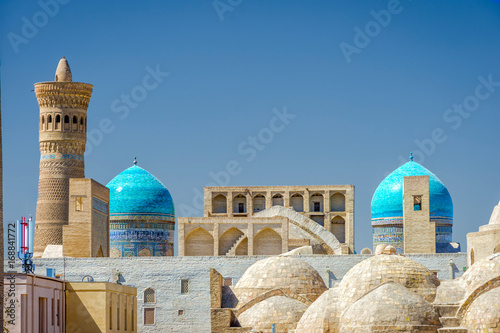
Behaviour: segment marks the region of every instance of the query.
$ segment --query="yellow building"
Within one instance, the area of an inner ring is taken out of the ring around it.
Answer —
[[[125,332],[137,332],[137,289],[133,287],[107,282],[66,282],[66,333],[85,333],[104,332],[108,333]]]

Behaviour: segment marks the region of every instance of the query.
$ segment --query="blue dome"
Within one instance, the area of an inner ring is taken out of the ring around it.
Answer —
[[[437,176],[421,165],[413,161],[410,161],[401,166],[390,174],[380,183],[373,196],[371,206],[372,219],[376,218],[399,217],[403,217],[403,178],[406,176],[429,176],[430,212],[430,217],[442,217],[453,218],[453,205],[451,197],[447,189]]]
[[[163,215],[174,216],[174,206],[172,198],[167,188],[155,177],[147,171],[135,165],[122,172],[110,181],[107,186],[110,190],[110,215],[119,215],[123,214],[132,215]]]

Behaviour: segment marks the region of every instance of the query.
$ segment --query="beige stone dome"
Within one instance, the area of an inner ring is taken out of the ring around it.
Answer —
[[[478,287],[492,279],[500,275],[500,254],[496,255],[493,255],[488,258],[479,261],[473,264],[463,275],[460,279],[464,284],[466,289],[467,294],[472,292]]]
[[[238,299],[238,308],[242,305],[260,294],[277,288],[290,291],[306,298],[312,302],[318,298],[327,288],[323,280],[317,271],[310,265],[304,261],[296,258],[285,256],[274,256],[258,261],[248,268],[234,287],[234,292]]]
[[[348,308],[344,312],[340,320],[340,333],[371,332],[437,332],[437,329],[441,326],[438,315],[430,303],[429,303],[420,296],[399,284],[394,282],[389,282],[379,286],[358,300]]]
[[[381,254],[364,260],[350,269],[339,284],[339,288],[343,291],[341,301],[341,308],[345,307],[349,305],[365,294],[384,282],[392,281],[398,283],[419,295],[429,302],[433,302],[436,296],[436,289],[440,282],[435,275],[424,266],[406,257],[398,255],[385,255]]]
[[[498,287],[483,294],[482,294],[473,301],[467,310],[462,320],[462,327],[466,328],[471,332],[500,332],[500,289]]]
[[[287,332],[296,328],[297,323],[307,308],[307,305],[297,300],[284,296],[273,296],[258,303],[238,316],[238,319],[242,327],[251,327],[258,332],[271,332],[272,326],[270,326],[274,323],[277,332]]]
[[[338,327],[338,319],[342,313],[338,306],[339,288],[332,288],[325,292],[312,304],[309,307],[303,315],[297,326],[296,333],[320,333],[329,332],[331,333],[336,332],[336,328]]]

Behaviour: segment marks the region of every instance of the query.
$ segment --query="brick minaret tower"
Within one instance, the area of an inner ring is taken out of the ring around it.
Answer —
[[[84,83],[72,82],[72,75],[67,61],[63,56],[58,65],[54,82],[46,82],[36,83],[34,87],[40,110],[39,129],[39,138],[41,155],[39,185],[36,215],[34,252],[35,257],[40,257],[47,245],[62,245],[62,235],[63,225],[68,225],[69,183],[69,178],[84,178],[84,155],[86,142],[87,122],[87,108],[91,97],[93,85]]]

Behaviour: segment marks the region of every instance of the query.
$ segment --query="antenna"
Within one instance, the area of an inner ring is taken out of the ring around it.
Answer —
[[[23,273],[30,274],[28,273],[34,274],[35,267],[32,262],[33,254],[32,249],[33,245],[32,241],[33,237],[30,233],[30,229],[34,231],[31,227],[33,223],[31,215],[28,220],[24,217],[17,221],[18,231],[18,258],[22,261],[22,265]]]

